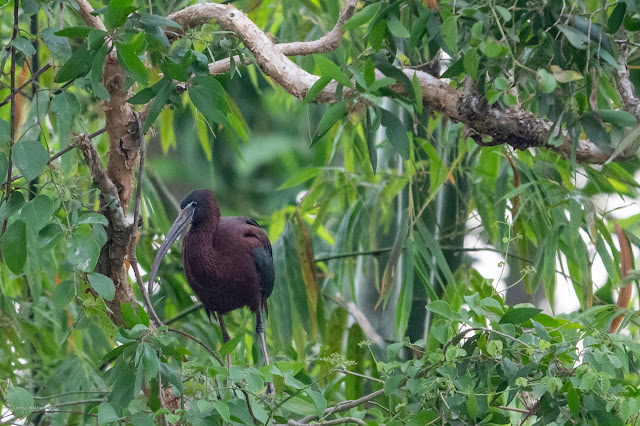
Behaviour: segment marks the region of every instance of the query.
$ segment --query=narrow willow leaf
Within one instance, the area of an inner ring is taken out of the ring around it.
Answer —
[[[103,69],[104,61],[106,56],[108,52],[108,45],[104,44],[98,51],[94,57],[91,69],[90,76],[92,90],[96,96],[100,99],[104,101],[108,101],[110,97],[108,92],[102,83]]]
[[[311,146],[315,145],[336,123],[342,119],[347,116],[348,111],[347,102],[345,99],[330,106],[325,113],[320,121],[317,129],[316,134],[313,139]]]
[[[119,43],[115,42],[118,57],[126,69],[133,77],[137,81],[144,86],[148,85],[149,81],[148,69],[146,68],[144,64],[138,57],[131,45]]]
[[[306,290],[306,295],[308,303],[309,315],[311,324],[310,337],[315,340],[317,332],[317,319],[318,297],[319,294],[313,250],[313,246],[307,231],[306,225],[299,211],[296,211],[292,217],[292,224],[296,245],[296,251]]]
[[[324,75],[317,80],[309,90],[305,96],[303,101],[303,105],[309,103],[332,81],[332,77]]]
[[[410,143],[405,126],[396,115],[382,108],[381,111],[382,124],[386,129],[386,134],[389,141],[396,151],[401,156],[403,160],[408,160],[410,157]]]
[[[341,70],[339,66],[325,57],[320,55],[314,55],[314,59],[317,67],[319,68],[321,72],[323,77],[328,76],[335,80],[339,83],[346,87],[352,87],[351,81],[347,75]]]
[[[380,295],[374,309],[377,309],[383,301],[385,304],[389,297],[392,289],[395,287],[397,270],[400,266],[400,258],[402,253],[402,249],[407,236],[408,228],[408,219],[407,215],[403,215],[402,223],[399,228],[384,271],[381,284]]]
[[[351,29],[356,28],[370,21],[378,11],[380,8],[382,3],[378,2],[366,6],[352,16],[342,27],[342,31],[346,31]]]

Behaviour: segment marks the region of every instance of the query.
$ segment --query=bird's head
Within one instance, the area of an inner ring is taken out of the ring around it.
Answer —
[[[205,225],[210,231],[214,232],[220,217],[220,212],[214,194],[209,190],[202,189],[193,191],[184,198],[180,206],[181,209],[176,219],[172,225],[160,247],[155,257],[150,271],[148,287],[151,292],[156,273],[163,258],[169,250],[172,245],[189,227],[198,228]]]

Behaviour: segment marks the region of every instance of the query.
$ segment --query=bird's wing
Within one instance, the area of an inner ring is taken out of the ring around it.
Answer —
[[[260,284],[263,297],[263,305],[266,310],[266,300],[271,294],[273,290],[275,279],[275,274],[273,262],[272,246],[265,232],[256,221],[250,218],[242,217],[239,219],[250,225],[249,230],[251,236],[257,239],[260,243],[253,251],[254,265],[260,277]]]

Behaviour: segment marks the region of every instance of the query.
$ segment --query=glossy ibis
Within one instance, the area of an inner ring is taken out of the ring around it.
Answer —
[[[261,312],[267,313],[267,299],[272,292],[275,280],[271,245],[265,232],[254,220],[244,217],[222,217],[214,194],[210,191],[201,189],[189,193],[181,203],[181,211],[167,234],[156,255],[150,271],[149,288],[153,286],[154,279],[161,261],[177,238],[186,231],[183,241],[183,259],[186,278],[188,283],[202,303],[210,318],[213,313],[217,316],[221,329],[223,341],[227,342],[229,338],[223,318],[224,313],[247,306],[256,316],[256,331],[259,336],[266,365],[269,364]],[[273,392],[273,385],[268,383],[267,393]],[[230,356],[227,354],[227,367],[230,367]]]

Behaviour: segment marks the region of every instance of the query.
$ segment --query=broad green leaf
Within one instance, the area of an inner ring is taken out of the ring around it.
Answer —
[[[152,100],[156,94],[153,88],[148,87],[143,89],[138,92],[133,96],[126,101],[132,104],[145,104]],[[162,80],[163,84],[166,80]]]
[[[377,3],[369,4],[364,7],[356,13],[342,26],[342,30],[345,31],[358,27],[370,21],[378,11],[380,8],[382,3]]]
[[[0,153],[0,182],[6,182],[7,178],[8,166],[8,160],[5,154],[4,153]]]
[[[319,122],[317,130],[315,135],[312,141],[312,146],[320,140],[336,123],[342,119],[347,116],[348,109],[347,108],[347,100],[342,100],[333,105],[329,107]]]
[[[144,373],[145,381],[148,385],[150,382],[150,380],[156,378],[159,370],[159,361],[158,354],[150,345],[146,344],[144,347],[144,352],[142,360],[144,367]]]
[[[28,227],[36,231],[39,231],[47,225],[51,219],[54,207],[53,202],[50,198],[45,195],[39,195],[23,206],[21,212],[21,217]]]
[[[504,314],[499,323],[502,324],[521,324],[527,321],[535,316],[542,311],[542,309],[532,308],[522,307],[524,308],[514,308],[509,310]]]
[[[188,92],[190,98],[194,105],[207,121],[208,125],[212,126],[216,123],[224,125],[228,125],[227,113],[231,110],[226,99],[226,92],[220,83],[213,77],[208,76],[206,77],[197,77],[192,80],[196,85],[189,87]]]
[[[143,63],[138,57],[130,45],[115,42],[118,57],[123,63],[125,68],[130,72],[134,79],[144,86],[148,85],[149,79],[148,70]]]
[[[53,296],[53,302],[55,309],[62,310],[66,305],[72,301],[75,295],[75,283],[70,280],[66,280],[57,285],[54,291]]]
[[[56,75],[54,81],[57,83],[63,83],[85,75],[90,71],[92,64],[92,56],[87,42],[85,42],[73,52],[71,56],[60,69]]]
[[[395,37],[402,38],[410,38],[410,33],[402,23],[396,16],[392,15],[387,21],[387,26],[389,30]]]
[[[174,21],[170,19],[160,15],[152,15],[148,13],[140,13],[139,15],[140,23],[151,26],[168,27],[172,27],[181,28],[181,26]]]
[[[314,55],[314,59],[317,66],[320,70],[323,76],[328,76],[335,80],[339,83],[346,87],[352,87],[351,81],[347,75],[341,70],[339,66],[330,60],[325,57],[321,55]]]
[[[143,129],[144,131],[148,130],[150,126],[154,124],[157,117],[166,104],[170,97],[174,91],[174,85],[172,84],[170,79],[163,79],[164,84],[155,97],[149,110]]]
[[[385,380],[384,385],[384,391],[385,395],[389,395],[398,389],[401,383],[405,380],[406,380],[406,376],[403,374],[397,374]]]
[[[19,191],[13,191],[8,201],[5,201],[0,204],[0,221],[4,221],[6,219],[10,217],[21,209],[25,202],[23,194]]]
[[[400,154],[403,160],[408,160],[410,157],[410,143],[405,126],[396,115],[384,109],[380,109],[381,115],[382,125],[385,126],[387,138],[398,154]]]
[[[537,80],[540,87],[541,92],[546,94],[551,93],[555,90],[556,86],[556,80],[554,76],[543,69],[539,69],[537,73]]]
[[[47,47],[51,53],[54,58],[60,60],[66,60],[70,58],[72,50],[69,42],[68,38],[59,36],[55,31],[54,28],[49,27],[41,31],[40,36],[43,42]]]
[[[464,71],[475,80],[477,78],[479,62],[479,55],[478,50],[474,48],[469,50],[464,53],[463,59]]]
[[[13,160],[15,165],[27,181],[30,181],[39,176],[49,159],[47,151],[39,141],[23,141],[14,145],[13,150]]]
[[[224,401],[215,400],[211,402],[218,413],[219,413],[222,418],[225,422],[229,422],[231,418],[229,409],[228,405],[223,402]]]
[[[69,138],[75,119],[79,114],[81,110],[80,104],[74,94],[69,91],[64,92],[59,94],[52,99],[50,108],[52,112],[56,113],[57,121],[57,133],[61,141],[62,140]]]
[[[98,412],[98,424],[103,424],[115,422],[118,422],[120,418],[112,404],[108,402],[103,402],[99,405]]]
[[[88,224],[100,224],[104,226],[108,226],[108,221],[105,216],[99,213],[95,213],[91,212],[92,213],[88,213],[81,215],[75,223],[75,225]]]
[[[613,34],[618,31],[624,19],[627,8],[627,3],[624,1],[618,2],[618,3],[609,17],[607,23],[607,32]]]
[[[163,154],[167,154],[168,150],[172,147],[175,149],[177,149],[176,139],[174,129],[174,110],[169,108],[163,110],[160,114],[160,137],[162,150]]]
[[[25,265],[27,256],[27,248],[26,225],[22,220],[17,220],[10,225],[9,225],[0,240],[0,245],[2,256],[8,268],[16,275],[21,274]]]
[[[238,333],[238,334],[228,341],[223,344],[220,350],[220,355],[225,356],[229,354],[234,351],[237,346],[244,337],[244,333]]]
[[[450,306],[447,302],[440,300],[436,300],[426,305],[426,309],[447,319],[451,318],[453,313]]]
[[[28,58],[32,57],[36,52],[35,48],[30,41],[22,37],[17,37],[19,38],[14,39],[9,42],[9,46],[13,46],[14,47],[21,52]]]
[[[36,409],[34,400],[31,394],[25,389],[21,387],[11,387],[6,392],[5,397],[8,408],[18,417],[26,418]]]
[[[4,145],[10,141],[10,126],[8,122],[3,119],[0,119],[0,145]]]
[[[560,24],[556,26],[565,36],[571,45],[578,49],[584,50],[587,46],[589,39],[586,34],[572,27],[565,25]]]
[[[443,22],[441,30],[442,38],[449,49],[451,53],[458,53],[458,35],[457,16],[450,16]]]
[[[91,84],[92,89],[95,95],[100,99],[104,101],[108,101],[110,99],[110,95],[104,86],[102,82],[103,72],[103,67],[105,58],[108,52],[108,45],[104,44],[98,51],[94,57],[90,74]]]
[[[61,37],[74,38],[80,38],[85,39],[93,29],[93,28],[86,26],[76,26],[72,27],[68,27],[58,31],[53,34]]]
[[[478,406],[477,398],[472,388],[467,393],[467,411],[469,415],[472,419],[476,419],[477,418],[477,414]]]
[[[96,293],[108,301],[112,301],[114,297],[115,293],[115,287],[113,281],[108,277],[102,274],[98,273],[92,273],[87,275],[87,277],[91,286]]]
[[[325,397],[319,392],[307,389],[306,392],[313,401],[316,407],[317,412],[316,413],[319,418],[322,418],[327,407],[327,401]]]
[[[66,248],[66,259],[68,262],[79,270],[85,272],[90,272],[94,269],[98,259],[100,248],[93,238],[87,235],[79,234],[75,234],[67,241]]]
[[[626,111],[622,110],[599,110],[595,112],[601,117],[603,121],[608,122],[616,126],[621,127],[629,127],[637,125],[637,119],[633,115]]]
[[[107,11],[105,18],[105,24],[108,30],[112,30],[123,25],[126,20],[128,15],[138,9],[132,6],[133,0],[110,0],[108,4]]]

